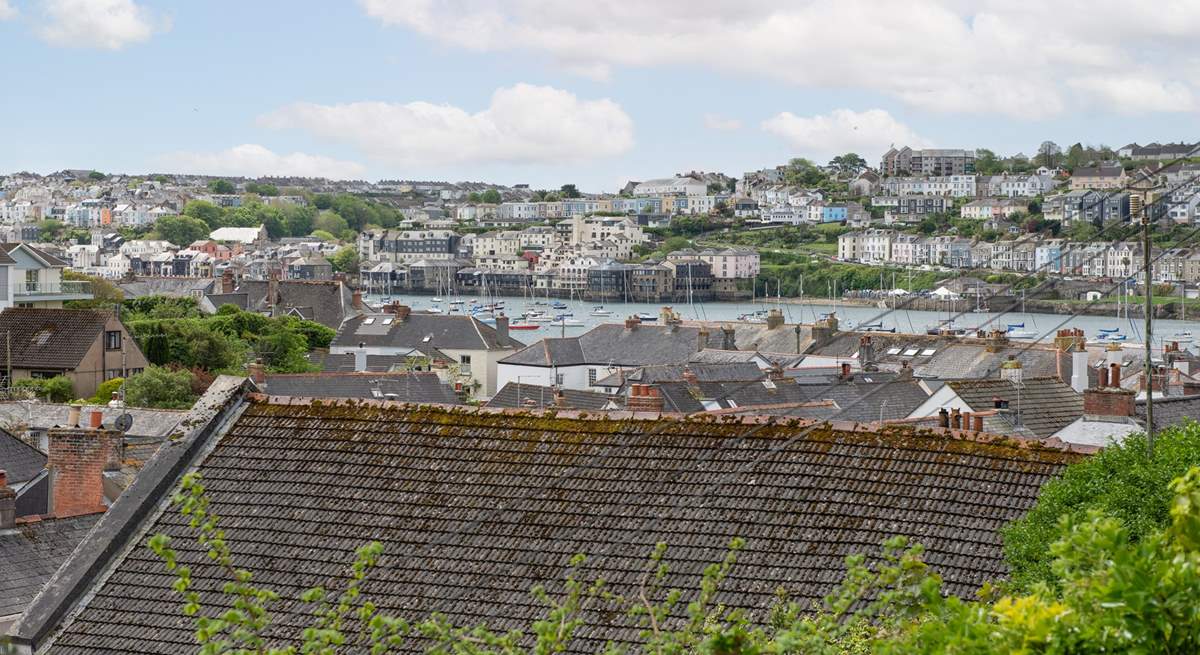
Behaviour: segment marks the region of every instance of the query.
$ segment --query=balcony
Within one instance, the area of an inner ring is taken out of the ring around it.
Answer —
[[[54,282],[18,282],[11,285],[12,297],[14,302],[62,301],[93,299],[91,281],[56,281]]]

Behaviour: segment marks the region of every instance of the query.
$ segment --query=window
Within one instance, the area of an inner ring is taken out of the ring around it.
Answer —
[[[33,379],[47,379],[55,377],[62,374],[58,371],[35,370],[30,372],[30,377]]]
[[[117,330],[118,331],[105,331],[105,349],[110,351],[119,350],[121,349],[122,339],[121,331]]]
[[[560,387],[564,385],[565,379],[565,374],[561,373],[555,373],[555,385]]]
[[[118,368],[119,369],[106,369],[104,379],[109,380],[122,377],[122,370]]]
[[[39,271],[36,269],[29,269],[25,271],[25,282],[26,290],[31,292],[37,290],[38,286],[38,275]]]
[[[461,366],[460,368],[460,372],[469,374],[471,371],[471,356],[467,355],[462,355],[460,361]]]
[[[588,382],[589,386],[595,385],[597,377],[597,369],[593,368],[588,368]]]

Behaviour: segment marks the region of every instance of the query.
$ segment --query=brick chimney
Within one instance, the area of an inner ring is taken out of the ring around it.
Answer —
[[[821,343],[826,341],[836,335],[838,331],[839,322],[835,313],[831,313],[824,318],[815,321],[811,330],[811,335],[814,342]]]
[[[772,364],[768,371],[768,379],[775,381],[780,381],[786,379],[783,367],[778,362]]]
[[[950,427],[950,415],[948,411],[944,406],[938,411],[938,417],[939,427],[947,429]]]
[[[694,385],[698,383],[698,377],[689,367],[685,366],[682,371],[682,379],[690,385]]]
[[[384,312],[395,315],[397,321],[400,322],[407,320],[411,313],[411,307],[409,306],[398,303],[393,303],[382,308]]]
[[[232,294],[235,290],[235,281],[232,269],[226,268],[222,274],[221,282],[222,286],[222,294]]]
[[[498,338],[502,345],[508,341],[509,333],[509,324],[510,318],[502,312],[495,316],[495,328],[497,332]]]
[[[841,362],[840,368],[839,379],[846,380],[850,379],[852,377],[851,370],[851,364],[848,362]]]
[[[364,310],[365,308],[363,304],[361,291],[355,288],[352,293],[352,307],[357,310]]]
[[[104,511],[103,474],[110,460],[114,440],[121,440],[121,433],[102,429],[56,428],[48,431],[49,448],[47,466],[51,474],[50,509],[54,516],[61,518]]]
[[[986,345],[986,351],[993,354],[1001,352],[1008,344],[1008,339],[1004,332],[1000,330],[994,330],[989,333]]]
[[[908,360],[903,360],[901,363],[901,367],[893,381],[905,381],[913,379],[913,370]]]
[[[778,328],[784,324],[784,317],[782,311],[776,308],[769,310],[766,321],[767,329],[773,330]]]
[[[10,529],[14,527],[16,516],[16,494],[14,490],[7,486],[7,475],[5,470],[0,469],[0,530]]]
[[[698,352],[703,351],[707,347],[709,335],[708,329],[701,327],[697,333],[697,344],[696,351]]]
[[[630,395],[627,400],[626,409],[630,411],[647,412],[661,412],[663,408],[663,399],[658,388],[650,385],[642,384],[633,384],[630,388]]]
[[[640,319],[639,319],[634,316],[629,316],[624,320],[624,325],[625,329],[633,331],[637,329],[637,328],[641,323]]]
[[[1087,389],[1083,394],[1084,408],[1084,414],[1095,416],[1124,417],[1134,416],[1135,396],[1134,391],[1111,387]]]

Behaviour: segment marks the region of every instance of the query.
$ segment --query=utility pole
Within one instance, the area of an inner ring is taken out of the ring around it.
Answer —
[[[1154,447],[1153,397],[1152,399],[1154,373],[1152,363],[1152,326],[1153,304],[1151,238],[1151,214],[1145,206],[1144,200],[1139,208],[1141,214],[1143,231],[1143,249],[1145,285],[1145,357],[1144,366],[1147,383],[1146,396],[1146,424],[1147,446],[1149,455],[1153,457]]]

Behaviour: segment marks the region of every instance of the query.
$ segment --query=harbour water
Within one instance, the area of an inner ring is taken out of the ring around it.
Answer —
[[[1071,316],[1067,314],[978,312],[955,315],[944,312],[922,311],[851,305],[834,305],[815,300],[803,303],[745,302],[713,302],[671,305],[683,320],[735,322],[776,307],[782,311],[786,323],[810,323],[828,313],[835,313],[844,329],[860,325],[881,324],[883,329],[904,333],[925,333],[927,329],[952,317],[955,326],[972,333],[979,329],[1010,329],[1014,339],[1050,341],[1059,328],[1081,328],[1090,340],[1106,334],[1123,336],[1126,344],[1143,343],[1144,319],[1135,312],[1131,317],[1099,316]],[[533,299],[518,297],[482,297],[442,298],[439,303],[429,296],[386,296],[371,295],[364,298],[373,306],[388,300],[410,306],[415,311],[439,310],[444,313],[468,313],[473,301],[480,304],[503,303],[503,310],[513,323],[526,323],[519,318],[527,310],[541,311],[550,316],[569,315],[567,325],[536,323],[539,328],[514,332],[515,337],[530,344],[541,338],[576,335],[602,323],[617,323],[632,315],[641,314],[658,317],[663,305],[648,303],[606,303],[602,309],[608,314],[596,314],[596,304],[577,300],[549,300],[566,305],[566,309],[552,309],[549,304],[534,304]],[[1154,348],[1159,348],[1163,342],[1176,341],[1183,347],[1192,347],[1194,337],[1200,337],[1200,321],[1155,320]],[[451,305],[452,300],[463,303]]]

